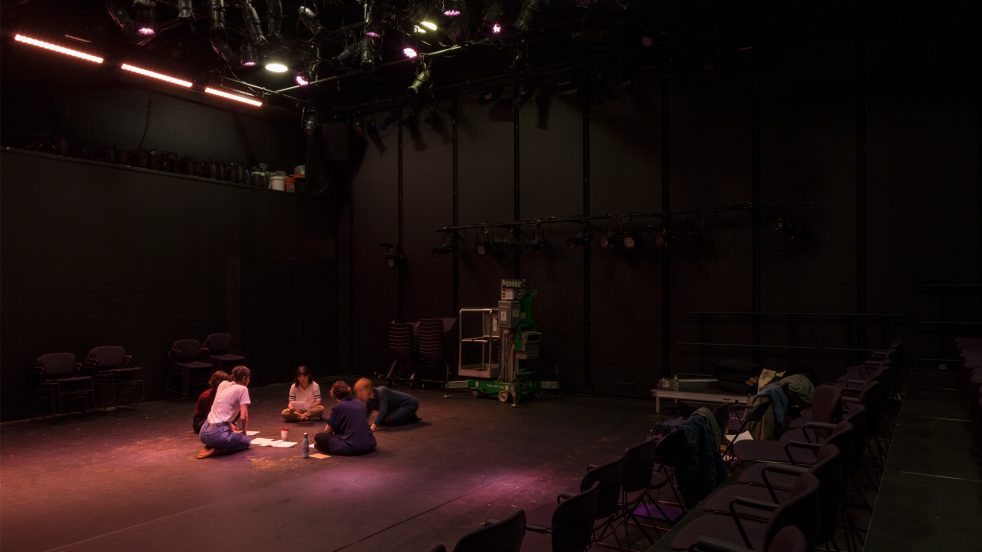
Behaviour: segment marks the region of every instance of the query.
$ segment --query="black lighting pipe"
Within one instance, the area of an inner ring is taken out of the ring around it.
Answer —
[[[752,218],[752,272],[751,287],[752,311],[761,312],[761,211],[759,206],[761,193],[761,189],[760,96],[760,61],[759,44],[755,44],[752,53],[752,70],[753,74],[751,106],[752,123],[751,134],[751,202],[753,206],[751,210]],[[760,317],[755,315],[752,321],[752,341],[754,345],[761,345],[761,322]],[[754,349],[753,360],[759,365],[761,361],[760,349]]]
[[[452,180],[451,184],[452,206],[452,224],[455,226],[459,224],[459,131],[458,125],[459,107],[459,97],[454,97],[452,105],[451,125],[452,141]],[[451,233],[451,242],[454,247],[452,253],[452,298],[453,312],[457,313],[460,307],[459,292],[459,236],[455,233]]]
[[[588,224],[595,221],[614,220],[649,219],[659,219],[663,220],[673,217],[738,212],[746,212],[779,210],[815,206],[814,202],[801,202],[795,203],[754,206],[751,202],[729,206],[713,207],[702,209],[671,211],[612,213],[604,213],[593,215],[574,215],[563,217],[547,217],[492,223],[478,223],[466,225],[460,225],[446,226],[435,228],[435,232],[454,232],[478,229],[507,228],[537,226],[547,224]]]
[[[403,246],[404,240],[404,148],[403,113],[400,108],[397,132],[398,145],[397,174],[397,230],[398,244],[400,248]],[[399,268],[397,276],[398,292],[397,320],[401,322],[404,320],[405,277],[404,272],[405,262]]]
[[[867,114],[866,57],[866,40],[860,36],[856,36],[856,135],[855,140],[856,154],[856,222],[856,313],[865,313],[867,306],[867,191],[866,164]],[[856,343],[860,348],[866,345],[866,331],[865,324],[856,324]]]
[[[516,221],[521,219],[521,180],[520,157],[520,118],[522,103],[519,99],[519,90],[521,83],[517,74],[514,80],[513,109],[513,217]],[[521,251],[517,246],[513,252],[514,278],[521,278]],[[517,244],[520,238],[520,227],[514,225],[511,229],[512,238]]]
[[[671,321],[672,316],[671,303],[671,296],[670,243],[666,241],[665,246],[661,248],[662,308],[662,376],[667,378],[673,371],[671,367]],[[661,119],[660,123],[661,135],[661,161],[662,165],[661,176],[661,207],[664,212],[670,212],[669,121],[669,80],[665,78],[663,73],[660,79]],[[663,222],[665,232],[671,232],[671,217],[664,217]]]
[[[584,388],[588,390],[592,389],[592,288],[591,247],[582,247],[583,265],[582,269],[583,287],[583,362]],[[584,84],[584,90],[582,112],[582,190],[581,208],[582,218],[591,218],[591,156],[590,133],[590,87],[588,79]]]

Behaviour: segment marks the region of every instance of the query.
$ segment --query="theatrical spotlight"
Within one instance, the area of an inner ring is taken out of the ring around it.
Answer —
[[[401,246],[397,244],[379,244],[386,249],[385,258],[385,263],[387,268],[394,269],[403,266],[405,263],[406,259]]]
[[[456,246],[453,238],[451,232],[444,233],[444,240],[442,244],[432,249],[434,255],[444,255],[454,253],[456,250]]]
[[[301,22],[310,33],[316,37],[324,30],[324,28],[320,21],[316,12],[307,6],[301,5],[298,9],[298,16]]]
[[[481,233],[476,236],[475,241],[475,251],[479,256],[483,256],[489,253],[493,248],[494,241],[490,233],[486,228]]]
[[[156,0],[135,0],[133,3],[133,9],[135,14],[136,34],[146,37],[153,37],[156,33],[156,24],[154,10],[156,4]]]
[[[270,41],[278,42],[282,40],[282,23],[284,16],[282,4],[282,0],[267,0],[267,36]]]
[[[592,240],[591,232],[588,226],[583,226],[585,227],[574,235],[567,238],[567,244],[571,247],[584,247],[589,245]]]
[[[258,47],[265,46],[268,42],[262,31],[261,21],[257,12],[253,6],[250,0],[240,0],[241,4],[240,6],[242,18],[246,28],[246,32],[251,43]]]
[[[384,23],[388,10],[388,6],[384,0],[364,0],[364,35],[373,38],[381,38],[384,31]]]
[[[250,43],[243,43],[240,47],[240,64],[242,67],[251,68],[257,66],[257,61],[255,48]]]
[[[623,246],[627,251],[635,250],[639,246],[640,242],[640,236],[635,233],[625,233],[622,240]]]
[[[310,74],[306,71],[298,71],[295,76],[295,81],[298,86],[305,87],[309,85],[313,79]]]
[[[482,27],[493,36],[497,36],[501,34],[503,28],[501,23],[504,13],[501,1],[496,0],[485,2],[484,11],[482,17]]]
[[[540,11],[542,7],[548,3],[548,0],[524,0],[521,10],[514,24],[514,27],[521,32],[527,32],[530,28],[532,20],[536,13]]]
[[[312,108],[304,108],[301,115],[301,121],[304,134],[309,136],[313,135],[319,124],[319,118],[316,109]]]
[[[422,91],[430,87],[430,82],[431,72],[428,65],[425,63],[421,64],[414,81],[408,88],[408,90],[416,94],[418,94]]]
[[[188,19],[193,18],[193,4],[192,0],[177,0],[178,15],[177,16],[178,19]]]
[[[459,17],[463,12],[464,2],[460,0],[444,0],[443,3],[442,14],[447,17]]]
[[[419,54],[416,48],[409,44],[404,45],[402,52],[404,56],[408,59],[418,59]]]

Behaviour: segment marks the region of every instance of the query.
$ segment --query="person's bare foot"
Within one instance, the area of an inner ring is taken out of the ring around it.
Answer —
[[[204,459],[214,455],[217,452],[216,449],[209,447],[205,447],[196,455],[196,459]]]

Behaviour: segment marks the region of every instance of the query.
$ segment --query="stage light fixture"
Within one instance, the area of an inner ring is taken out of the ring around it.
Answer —
[[[261,108],[264,103],[252,97],[226,91],[218,88],[206,87],[204,91],[207,94],[216,96],[225,99]]]
[[[208,0],[209,16],[210,25],[209,32],[213,33],[222,33],[226,30],[225,23],[225,7],[224,0]]]
[[[248,68],[254,67],[257,65],[256,52],[254,47],[248,43],[243,43],[240,47],[240,66]]]
[[[286,73],[289,69],[286,65],[277,61],[273,61],[269,62],[265,65],[265,70],[275,73]]]
[[[189,19],[193,17],[193,0],[177,0],[178,16],[177,14],[178,19]]]
[[[308,73],[304,71],[300,71],[295,76],[295,81],[298,86],[304,87],[310,85],[311,79]]]
[[[284,14],[281,0],[267,0],[267,36],[270,41],[282,41],[282,22]]]
[[[268,41],[262,31],[262,25],[258,14],[250,0],[239,0],[241,3],[240,7],[242,17],[250,42],[257,47],[264,46]]]
[[[442,12],[444,16],[451,17],[458,17],[462,14],[463,4],[460,0],[444,0]]]
[[[487,229],[483,229],[481,233],[476,236],[475,241],[475,253],[480,256],[485,256],[492,250],[494,241],[490,233]]]
[[[361,64],[365,67],[373,67],[378,56],[378,50],[380,46],[381,39],[365,36],[362,41],[361,54]]]
[[[384,30],[384,21],[388,12],[388,6],[384,0],[364,0],[364,35],[371,38],[381,38]]]
[[[524,0],[521,10],[514,24],[514,27],[521,32],[527,32],[530,28],[532,20],[537,12],[541,10],[542,6],[548,3],[548,0]]]
[[[298,15],[300,20],[309,32],[316,37],[324,30],[324,28],[319,19],[317,13],[307,6],[301,5],[298,9]]]
[[[548,242],[544,239],[540,230],[536,229],[533,235],[533,239],[528,243],[529,250],[534,251],[542,251],[548,247]]]
[[[190,88],[194,85],[192,82],[181,79],[157,72],[129,64],[123,63],[120,67],[122,70],[169,83],[186,88]]]
[[[315,108],[304,108],[301,115],[302,127],[305,135],[312,136],[319,124],[319,117]]]
[[[639,242],[639,237],[635,234],[629,233],[624,235],[623,240],[623,245],[625,249],[630,250],[634,250],[638,246]]]
[[[154,36],[156,33],[156,26],[154,9],[156,4],[156,0],[135,0],[132,6],[136,15],[135,19],[136,31],[140,36],[147,38]]]
[[[435,31],[439,28],[437,24],[429,20],[423,20],[419,22],[419,25],[427,30],[431,31]]]
[[[415,48],[407,45],[402,49],[404,56],[408,59],[418,59],[419,54]]]
[[[428,64],[421,64],[414,81],[408,88],[413,93],[418,94],[430,86],[430,81],[431,73]]]
[[[17,33],[15,36],[15,41],[47,50],[53,52],[58,53],[93,63],[103,63],[104,58],[48,42]]]
[[[456,251],[455,236],[448,232],[444,234],[444,239],[443,243],[432,250],[434,255],[444,255],[453,253]]]

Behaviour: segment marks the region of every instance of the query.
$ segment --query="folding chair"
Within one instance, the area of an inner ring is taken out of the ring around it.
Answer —
[[[526,524],[525,511],[518,510],[504,520],[488,523],[483,527],[472,532],[461,538],[453,549],[453,552],[520,552]],[[441,544],[433,548],[431,552],[447,552],[445,546]]]
[[[145,393],[142,367],[131,366],[132,356],[121,346],[111,345],[93,347],[87,355],[84,365],[92,374],[100,390],[99,404],[103,407],[114,407],[119,406],[124,402],[128,405],[134,405],[143,399]]]
[[[75,362],[76,356],[71,353],[50,353],[38,357],[35,363],[35,369],[39,377],[40,384],[39,393],[42,401],[47,397],[49,404],[49,414],[64,413],[65,399],[69,398],[82,399],[82,404],[93,409],[95,405],[94,394],[95,394],[93,377],[80,374],[81,364]]]

